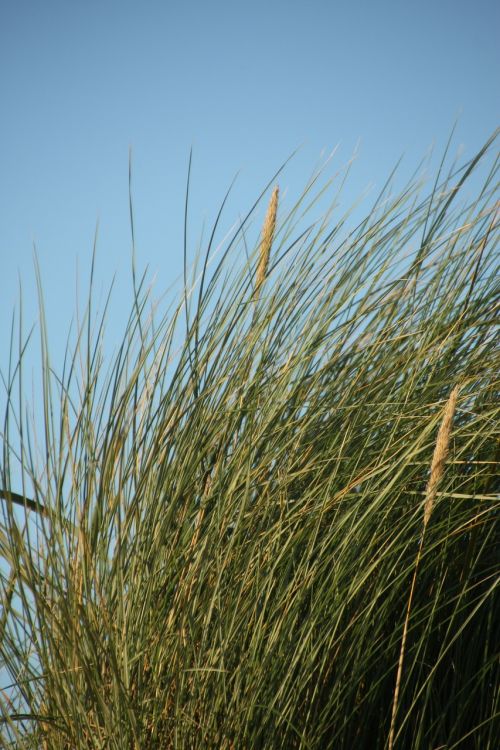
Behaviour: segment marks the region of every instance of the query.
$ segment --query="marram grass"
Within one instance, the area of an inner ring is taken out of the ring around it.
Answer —
[[[498,649],[498,462],[497,227],[498,162],[494,135],[474,159],[445,173],[444,161],[433,190],[412,182],[395,194],[388,185],[357,225],[334,209],[317,220],[315,199],[335,190],[335,183],[320,189],[317,175],[294,205],[275,189],[254,252],[246,252],[253,231],[252,212],[216,254],[208,247],[198,283],[181,291],[182,301],[162,318],[150,314],[150,295],[138,280],[122,342],[112,357],[104,353],[104,320],[95,315],[92,290],[84,318],[61,367],[51,362],[43,308],[40,317],[40,389],[35,393],[37,418],[32,419],[24,376],[27,339],[20,324],[12,337],[11,358],[2,368],[6,407],[2,429],[0,545],[1,747],[40,750],[195,748],[343,748],[496,749],[500,699]]]

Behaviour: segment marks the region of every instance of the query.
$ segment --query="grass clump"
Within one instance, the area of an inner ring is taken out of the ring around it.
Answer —
[[[441,174],[429,195],[413,180],[395,195],[387,186],[358,225],[332,213],[304,226],[321,191],[317,175],[290,209],[275,188],[255,251],[246,254],[251,212],[217,254],[208,246],[196,284],[185,284],[181,302],[160,318],[149,313],[150,293],[138,282],[121,345],[108,361],[103,353],[104,317],[94,315],[92,290],[84,319],[58,370],[50,362],[46,327],[41,313],[41,419],[32,421],[22,381],[27,342],[21,327],[3,376],[6,395],[1,469],[0,574],[0,643],[2,664],[11,681],[0,693],[0,743],[7,748],[94,749],[191,748],[494,748],[500,699],[497,650],[498,596],[497,372],[495,271],[497,164],[494,135],[472,161]],[[469,177],[486,166],[486,176],[470,201],[461,198]]]

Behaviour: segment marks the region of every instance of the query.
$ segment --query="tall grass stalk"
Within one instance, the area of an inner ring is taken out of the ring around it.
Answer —
[[[430,478],[427,486],[423,520],[423,528],[418,549],[408,602],[402,638],[393,703],[388,745],[389,750],[393,750],[395,738],[396,719],[399,695],[403,670],[404,658],[411,608],[414,594],[418,570],[422,552],[426,528],[431,516],[436,498],[437,489],[443,477],[445,463],[448,455],[451,429],[453,417],[455,412],[458,393],[458,386],[454,386],[446,405],[437,438],[430,471]]]
[[[197,748],[470,748],[495,750],[500,702],[498,655],[498,349],[496,335],[498,238],[496,133],[472,160],[460,166],[443,164],[431,191],[415,178],[396,191],[390,180],[359,222],[339,211],[340,188],[316,173],[297,201],[272,194],[262,232],[252,240],[252,220],[259,203],[214,252],[222,215],[217,216],[204,259],[171,307],[163,314],[134,266],[134,292],[120,345],[112,356],[105,347],[106,311],[96,312],[93,264],[87,305],[60,364],[50,359],[48,326],[40,302],[40,367],[33,405],[27,401],[26,358],[34,337],[25,334],[21,314],[13,327],[10,359],[2,367],[5,406],[0,471],[0,747],[34,750]],[[332,207],[322,214],[318,204],[331,194]]]

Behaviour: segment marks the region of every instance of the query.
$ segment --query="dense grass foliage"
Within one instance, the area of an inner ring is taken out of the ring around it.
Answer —
[[[495,263],[498,162],[494,136],[470,163],[441,170],[432,189],[413,181],[394,195],[390,181],[358,225],[335,209],[313,221],[317,198],[337,189],[314,178],[296,203],[274,191],[255,250],[248,249],[256,207],[220,247],[212,239],[175,307],[157,320],[145,284],[137,281],[123,340],[112,356],[103,354],[104,315],[96,315],[91,289],[85,316],[60,368],[51,362],[43,310],[40,318],[41,388],[35,395],[41,418],[32,420],[22,376],[27,340],[20,325],[2,373],[7,405],[2,431],[0,546],[0,645],[3,670],[12,683],[0,692],[0,744],[4,747],[57,750],[187,748],[458,748],[495,749],[500,703],[498,652],[498,433]]]

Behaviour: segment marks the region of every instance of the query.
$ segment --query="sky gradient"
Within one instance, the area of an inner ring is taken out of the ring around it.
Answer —
[[[245,212],[275,171],[297,147],[301,147],[280,181],[281,188],[298,195],[318,160],[338,146],[332,173],[358,151],[349,190],[352,200],[371,182],[380,187],[398,158],[404,154],[403,168],[411,172],[433,143],[440,154],[458,117],[454,145],[470,158],[499,122],[499,52],[500,4],[489,0],[444,0],[360,2],[202,2],[54,1],[0,0],[0,85],[1,89],[0,150],[0,278],[0,369],[5,370],[11,318],[22,280],[26,327],[38,317],[32,252],[35,246],[42,274],[49,327],[57,366],[63,355],[69,322],[75,310],[77,272],[81,289],[85,292],[96,224],[99,228],[96,278],[105,290],[116,272],[114,326],[124,308],[129,309],[131,243],[128,207],[128,154],[132,148],[137,264],[140,272],[148,265],[160,295],[181,273],[184,199],[189,151],[193,148],[192,193],[189,220],[189,252],[195,254],[204,220],[211,222],[234,175],[240,173],[223,221],[220,237]]]

